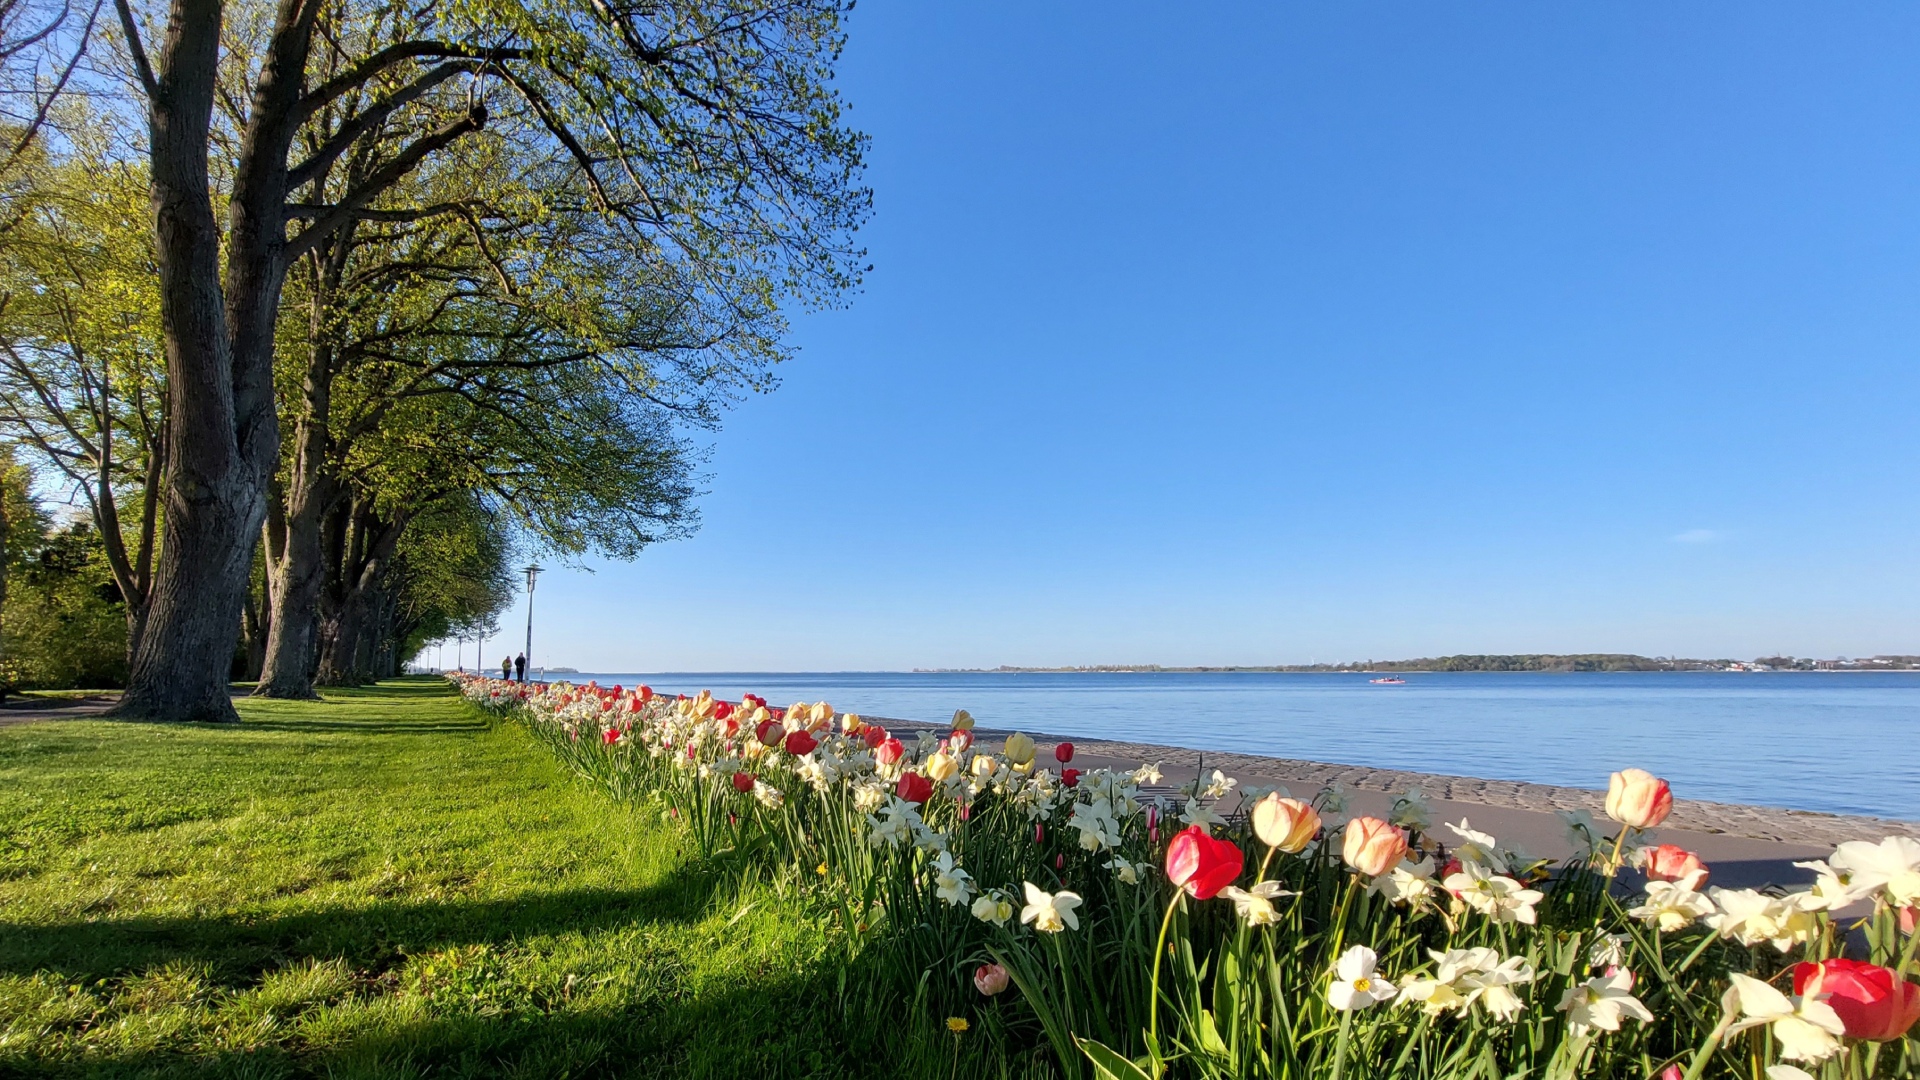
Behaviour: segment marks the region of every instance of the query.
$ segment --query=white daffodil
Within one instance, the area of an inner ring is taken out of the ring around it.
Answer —
[[[936,896],[953,906],[965,906],[975,890],[969,873],[957,865],[950,851],[942,850],[930,866],[935,876]]]
[[[1722,936],[1738,940],[1748,947],[1766,941],[1783,953],[1811,939],[1818,931],[1819,923],[1812,912],[1788,900],[1767,896],[1751,889],[1732,890],[1716,887],[1708,892],[1717,910],[1703,917],[1702,921]]]
[[[1269,925],[1280,921],[1280,917],[1273,905],[1274,900],[1285,897],[1296,896],[1296,892],[1284,890],[1278,881],[1268,880],[1257,883],[1249,890],[1231,886],[1222,889],[1219,895],[1230,899],[1234,904],[1237,914],[1251,926]]]
[[[1135,783],[1141,785],[1158,785],[1164,777],[1159,763],[1143,763],[1140,767],[1133,771],[1132,776]]]
[[[1239,784],[1236,779],[1228,777],[1219,769],[1215,769],[1207,780],[1200,794],[1204,797],[1214,799],[1222,798],[1233,790]]]
[[[784,802],[784,797],[781,791],[763,781],[755,780],[753,788],[753,795],[765,808],[779,810]]]
[[[1769,1080],[1817,1080],[1812,1075],[1796,1066],[1781,1063],[1767,1066],[1764,1073]]]
[[[1189,826],[1198,825],[1210,832],[1214,827],[1225,823],[1223,818],[1197,798],[1190,798],[1179,818]]]
[[[1512,988],[1534,982],[1537,973],[1523,957],[1515,956],[1502,959],[1496,950],[1484,947],[1429,952],[1437,964],[1434,977],[1413,980],[1404,990],[1405,995],[1433,1015],[1453,1009],[1463,1011],[1476,1002],[1485,1010],[1504,1022],[1510,1022],[1526,1005]]]
[[[1144,862],[1132,862],[1116,854],[1105,866],[1112,871],[1119,880],[1128,885],[1135,885],[1139,883],[1141,873],[1152,870],[1152,864]]]
[[[1069,890],[1051,894],[1029,882],[1023,882],[1027,902],[1021,911],[1021,922],[1032,924],[1037,931],[1056,932],[1069,928],[1076,930],[1080,927],[1074,911],[1081,903],[1083,898]]]
[[[1601,933],[1589,950],[1588,961],[1590,968],[1603,970],[1607,968],[1624,966],[1627,959],[1627,945],[1630,939],[1627,935],[1621,934]]]
[[[1597,1029],[1608,1032],[1619,1032],[1623,1018],[1630,1017],[1644,1023],[1653,1021],[1654,1017],[1644,1004],[1631,993],[1634,979],[1630,971],[1621,968],[1610,975],[1594,976],[1566,990],[1557,1008],[1568,1013],[1569,1032],[1577,1038]]]
[[[1655,923],[1661,932],[1674,932],[1687,926],[1697,919],[1713,914],[1716,910],[1714,902],[1691,887],[1698,881],[1696,877],[1679,882],[1649,881],[1643,886],[1647,896],[1647,902],[1630,910],[1626,914],[1635,918]]]
[[[1473,829],[1464,817],[1458,824],[1446,824],[1446,828],[1461,839],[1460,844],[1454,848],[1453,853],[1462,864],[1477,863],[1495,874],[1506,873],[1509,869],[1494,837],[1487,833]]]
[[[1850,887],[1858,893],[1867,894],[1882,891],[1893,905],[1900,907],[1913,905],[1920,901],[1920,840],[1902,836],[1890,836],[1875,844],[1864,841],[1851,841],[1840,844],[1829,861],[1833,869],[1849,876]]]
[[[1424,832],[1431,828],[1432,810],[1429,799],[1421,789],[1415,787],[1410,789],[1392,804],[1388,819],[1389,823],[1407,829]]]
[[[889,799],[889,791],[882,785],[868,783],[859,785],[854,788],[853,802],[856,810],[862,813],[871,814],[879,810]]]
[[[1460,871],[1448,876],[1443,883],[1445,888],[1474,910],[1493,919],[1497,923],[1519,923],[1531,925],[1536,921],[1535,907],[1545,896],[1537,890],[1528,889],[1512,878],[1488,872],[1486,868],[1477,862],[1466,861]]]
[[[1767,983],[1740,973],[1732,973],[1728,997],[1738,1003],[1743,1018],[1729,1028],[1729,1034],[1766,1025],[1780,1045],[1782,1056],[1790,1061],[1823,1061],[1841,1051],[1840,1036],[1845,1032],[1840,1018],[1826,1002],[1805,997],[1790,997]]]
[[[972,915],[977,919],[984,922],[990,922],[998,926],[1004,926],[1012,917],[1015,910],[1011,902],[996,890],[976,898],[970,909]]]
[[[1823,910],[1836,911],[1846,907],[1862,896],[1854,887],[1850,875],[1837,870],[1824,860],[1793,862],[1794,867],[1812,871],[1816,876],[1815,884],[1803,892],[1795,895],[1797,903],[1809,910]]]
[[[1098,799],[1091,802],[1076,804],[1067,824],[1080,831],[1079,844],[1086,851],[1097,851],[1104,847],[1117,848],[1122,841],[1120,827],[1110,803],[1104,799]]]
[[[1345,951],[1336,962],[1333,981],[1326,992],[1328,1003],[1336,1010],[1347,1011],[1363,1009],[1392,1000],[1398,991],[1390,981],[1375,974],[1377,955],[1370,948],[1356,945]]]
[[[1405,904],[1416,903],[1430,895],[1433,889],[1432,878],[1435,870],[1432,857],[1428,856],[1417,862],[1405,859],[1389,873],[1374,878],[1369,886],[1368,892],[1382,897],[1388,902],[1394,904]]]

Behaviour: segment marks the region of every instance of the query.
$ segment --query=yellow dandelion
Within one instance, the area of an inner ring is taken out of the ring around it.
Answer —
[[[946,1021],[947,1029],[957,1035],[964,1032],[969,1029],[969,1023],[964,1017],[949,1017]]]
[[[823,860],[816,868],[816,873],[821,876],[826,876],[828,873],[828,866]]]

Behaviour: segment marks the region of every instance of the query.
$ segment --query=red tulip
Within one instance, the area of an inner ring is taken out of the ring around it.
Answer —
[[[1057,854],[1055,862],[1056,870],[1058,871],[1064,869],[1064,854]]]
[[[973,743],[974,737],[971,731],[957,730],[951,732],[947,740],[948,747],[954,755],[963,754]]]
[[[1169,881],[1201,900],[1211,899],[1237,878],[1243,868],[1244,856],[1240,849],[1230,842],[1214,838],[1201,826],[1195,825],[1182,830],[1171,841],[1166,858],[1166,870]]]
[[[643,685],[638,688],[638,693],[641,701],[644,702],[650,701],[653,696],[653,692],[649,685]]]
[[[876,749],[891,738],[885,728],[876,725],[864,725],[860,732],[860,736],[869,748]]]
[[[1827,994],[1826,1002],[1840,1018],[1847,1036],[1860,1039],[1885,1042],[1899,1039],[1920,1020],[1920,985],[1907,981],[1885,967],[1837,957],[1818,964],[1800,963],[1794,969],[1794,991],[1796,995]]]
[[[1059,763],[1066,764],[1072,760],[1074,753],[1073,743],[1063,742],[1056,745],[1054,756]]]
[[[732,715],[735,707],[724,701],[716,703],[714,711],[714,718],[717,720],[725,720]]]
[[[735,771],[732,776],[732,784],[735,790],[743,794],[751,792],[755,785],[755,777],[750,773],[742,771]]]
[[[612,745],[619,741],[621,734],[617,729],[607,729],[603,735],[605,745]]]
[[[740,725],[738,720],[734,718],[730,718],[725,721],[725,734],[729,739],[738,733]]]
[[[1041,822],[1036,821],[1034,828],[1034,843],[1039,844],[1044,841],[1044,828]]]
[[[928,778],[918,773],[909,772],[902,775],[896,787],[896,794],[905,801],[917,804],[924,804],[933,793],[933,784]]]
[[[889,737],[878,745],[875,754],[876,760],[883,765],[891,765],[899,761],[904,754],[904,746],[899,740]]]
[[[790,733],[785,739],[785,748],[788,753],[797,756],[801,756],[814,750],[817,746],[817,740],[808,732],[803,730]]]
[[[762,722],[756,726],[756,738],[765,746],[772,747],[780,744],[786,735],[777,721],[769,719]]]
[[[1071,788],[1076,787],[1081,774],[1079,769],[1067,768],[1062,770],[1061,776],[1062,782],[1066,787]]]
[[[1709,875],[1707,869],[1697,855],[1673,844],[1661,844],[1646,850],[1644,871],[1649,879],[1662,881],[1677,882],[1687,878],[1691,874],[1698,873],[1698,879],[1692,887],[1697,890],[1704,885]]]

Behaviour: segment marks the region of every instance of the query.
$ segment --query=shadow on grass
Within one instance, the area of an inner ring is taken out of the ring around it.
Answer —
[[[443,721],[337,720],[263,719],[248,718],[235,730],[325,734],[329,733],[352,734],[469,734],[489,730],[487,719],[462,717]]]
[[[192,1053],[145,1050],[92,1051],[70,1057],[43,1057],[30,1046],[0,1053],[0,1074],[11,1076],[210,1077],[255,1080],[326,1077],[330,1080],[395,1080],[420,1077],[687,1077],[773,1080],[901,1074],[886,1068],[885,1055],[852,1053],[845,1040],[846,1029],[823,1007],[835,993],[832,977],[818,970],[805,976],[768,979],[746,989],[687,998],[637,998],[501,1013],[457,1012],[396,1022],[370,1022],[321,1045],[271,1045],[252,1051],[220,1050]]]
[[[216,981],[231,986],[249,985],[262,972],[306,959],[342,959],[358,970],[377,973],[399,966],[407,955],[468,944],[499,943],[548,934],[667,922],[689,924],[705,917],[721,878],[710,871],[684,867],[657,884],[638,890],[563,890],[495,899],[431,901],[398,899],[328,907],[309,907],[287,914],[236,913],[205,917],[138,917],[46,925],[0,921],[0,972],[23,975],[51,971],[76,984],[124,976],[172,963],[206,965]]]

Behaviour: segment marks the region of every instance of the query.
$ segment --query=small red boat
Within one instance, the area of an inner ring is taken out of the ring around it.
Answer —
[[[1392,685],[1404,685],[1407,680],[1397,677],[1382,677],[1368,680],[1371,684]]]

